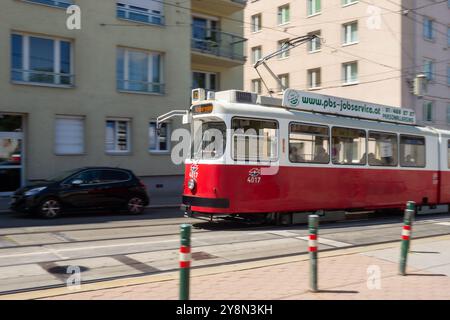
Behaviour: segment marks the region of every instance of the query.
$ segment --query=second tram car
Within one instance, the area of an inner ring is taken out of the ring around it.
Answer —
[[[192,153],[186,162],[183,200],[184,208],[189,215],[203,214],[212,215],[239,215],[300,213],[321,210],[370,210],[394,208],[402,208],[409,199],[420,205],[450,204],[450,132],[429,127],[415,125],[415,116],[405,118],[400,115],[414,115],[410,110],[378,106],[368,107],[368,103],[351,101],[343,103],[340,98],[316,95],[313,101],[299,97],[298,107],[294,108],[285,102],[289,95],[303,93],[288,89],[283,100],[239,91],[218,92],[207,100],[198,95],[190,110],[192,133]],[[385,116],[386,120],[379,117],[381,107],[398,116]],[[326,110],[324,101],[328,101],[328,107],[333,106],[335,111]],[[307,105],[315,103],[321,108],[314,108]],[[338,113],[346,107],[349,111],[344,114]]]

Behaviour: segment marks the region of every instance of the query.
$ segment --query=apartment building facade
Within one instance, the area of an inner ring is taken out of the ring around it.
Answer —
[[[156,133],[156,117],[175,109],[189,109],[191,87],[213,85],[218,90],[243,85],[244,49],[226,45],[227,50],[221,50],[225,36],[244,41],[243,30],[222,19],[243,18],[244,1],[216,0],[211,7],[202,6],[202,1],[148,0],[5,0],[0,11],[0,39],[3,44],[0,49],[0,195],[6,195],[29,181],[47,179],[65,170],[86,166],[110,166],[131,169],[148,184],[151,196],[181,193],[183,168],[171,162],[171,133],[182,126],[181,121],[176,119],[163,125],[160,137]],[[81,9],[81,29],[68,28],[67,21],[76,11],[65,12],[73,4]],[[205,24],[205,16],[216,21],[217,25]],[[202,81],[204,75],[209,75],[209,79]]]
[[[277,58],[270,60],[268,64],[284,85],[292,88],[394,106],[415,109],[419,123],[431,125],[442,128],[450,128],[450,1],[434,0],[376,0],[255,0],[248,3],[245,12],[245,18],[248,24],[245,29],[245,36],[248,40],[248,61],[245,67],[245,89],[266,94],[270,90],[275,96],[282,91],[281,85],[262,68],[263,82],[252,66],[258,59],[281,48],[286,41],[302,35],[315,34],[321,37],[322,41],[315,40],[281,54]],[[414,79],[420,74],[424,74],[427,79],[424,93],[419,96],[413,94]]]

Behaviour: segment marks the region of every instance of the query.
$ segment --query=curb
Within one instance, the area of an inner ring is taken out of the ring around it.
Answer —
[[[150,205],[145,208],[147,209],[156,209],[173,208],[180,208],[181,204],[165,204],[161,205]],[[13,212],[10,210],[0,210],[0,214],[11,213]]]
[[[0,300],[31,300],[47,298],[102,290],[141,285],[160,282],[179,280],[179,272],[175,271],[170,272],[139,277],[132,277],[114,280],[101,281],[94,283],[85,284],[81,290],[70,290],[65,287],[55,288],[0,296]],[[296,256],[277,258],[271,258],[263,260],[248,262],[243,262],[229,265],[215,266],[191,270],[191,277],[199,277],[211,275],[255,269],[284,264],[308,261],[309,259],[308,254],[300,254]],[[339,248],[321,253],[321,259],[348,255],[352,255],[398,247],[400,241],[396,241],[388,243],[368,245],[363,247]],[[436,237],[424,238],[415,240],[415,243],[423,243],[446,240],[450,240],[450,235],[445,235]]]

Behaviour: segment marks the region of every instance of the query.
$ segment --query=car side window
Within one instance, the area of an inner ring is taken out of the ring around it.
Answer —
[[[100,172],[97,170],[88,170],[90,171],[85,171],[69,179],[67,182],[69,184],[76,180],[80,180],[82,181],[84,185],[100,183],[101,182],[100,177]]]
[[[115,170],[102,170],[100,177],[101,182],[104,183],[118,182],[125,181],[129,180],[130,178],[129,174],[123,171]]]

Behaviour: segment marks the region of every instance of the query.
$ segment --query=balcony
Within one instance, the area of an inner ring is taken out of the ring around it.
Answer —
[[[164,25],[164,16],[159,12],[154,12],[144,8],[131,7],[121,4],[117,4],[117,17],[120,19],[147,24],[156,25]]]
[[[35,3],[54,7],[63,8],[65,9],[74,4],[73,1],[74,0],[25,0],[25,2]]]
[[[191,41],[193,63],[210,64],[218,66],[231,67],[244,64],[246,60],[244,47],[247,40],[240,36],[213,29],[197,26],[193,26],[193,33]]]
[[[202,0],[192,0],[192,10],[195,11],[199,10],[203,12],[207,11],[215,14],[219,11],[221,15],[230,15],[239,11],[241,11],[245,8],[247,1],[245,0],[210,0],[206,1]]]
[[[118,79],[117,82],[117,87],[118,91],[123,92],[135,92],[140,93],[157,94],[161,95],[165,94],[165,85],[161,83],[134,80],[130,80]]]
[[[30,84],[47,86],[74,87],[74,80],[75,76],[73,74],[49,72],[40,70],[32,70],[12,69],[11,78],[13,83]]]

